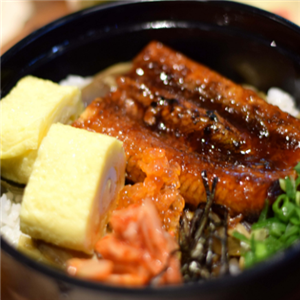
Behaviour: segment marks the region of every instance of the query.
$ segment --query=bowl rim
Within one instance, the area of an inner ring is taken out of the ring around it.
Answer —
[[[79,17],[99,11],[121,6],[131,5],[144,3],[171,2],[180,2],[184,3],[191,2],[207,3],[211,2],[224,4],[229,7],[243,8],[244,11],[253,13],[272,20],[290,28],[291,29],[300,32],[300,26],[285,18],[268,11],[247,4],[231,1],[233,0],[113,0],[112,2],[104,3],[75,12],[62,17],[49,23],[34,31],[25,37],[14,45],[4,53],[1,56],[2,63],[9,59],[10,56],[14,55],[14,53],[18,51],[49,31],[64,24],[68,23],[75,19]]]
[[[260,274],[266,274],[289,262],[292,262],[295,258],[299,258],[300,250],[300,243],[288,249],[284,253],[280,253],[248,270],[245,270],[237,276],[233,276],[229,275],[200,283],[193,283],[186,285],[172,285],[159,287],[147,286],[140,289],[132,287],[125,287],[90,281],[69,276],[61,271],[46,265],[38,262],[22,253],[8,243],[1,235],[1,249],[7,254],[15,259],[21,264],[26,266],[55,280],[64,282],[73,286],[75,285],[89,290],[106,292],[112,294],[126,296],[139,296],[143,293],[147,292],[147,298],[158,294],[161,296],[167,295],[169,296],[173,293],[179,296],[198,291],[211,291],[216,286],[225,288],[231,285],[237,285],[242,282],[248,281]],[[160,0],[130,0],[121,1],[121,0],[102,4],[69,14],[50,23],[38,29],[27,36],[5,52],[1,57],[2,64],[15,54],[41,36],[55,28],[61,26],[85,15],[121,6],[155,2],[165,2]],[[300,26],[282,17],[256,7],[236,2],[219,0],[214,1],[208,0],[172,0],[175,2],[195,2],[204,3],[208,2],[221,3],[226,6],[234,8],[240,8],[245,12],[257,14],[262,17],[267,18],[279,23],[300,34]]]
[[[76,285],[89,290],[106,292],[124,296],[128,295],[133,296],[138,296],[142,293],[146,292],[148,296],[158,295],[162,296],[165,294],[170,295],[172,293],[177,296],[184,295],[186,296],[190,293],[194,293],[195,291],[208,292],[214,290],[216,286],[221,289],[247,282],[258,275],[263,276],[275,271],[288,263],[300,258],[300,243],[295,244],[290,248],[281,253],[278,253],[272,257],[258,264],[251,268],[244,270],[239,274],[237,276],[229,275],[201,282],[193,282],[188,284],[156,286],[149,285],[141,287],[141,288],[112,285],[105,283],[87,280],[69,276],[61,270],[55,269],[55,268],[39,262],[20,252],[12,246],[1,236],[1,248],[9,255],[18,261],[19,263],[28,267],[59,282],[63,282],[71,285],[72,286]]]

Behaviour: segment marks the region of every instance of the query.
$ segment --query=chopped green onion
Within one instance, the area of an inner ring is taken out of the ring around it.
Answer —
[[[295,184],[294,180],[288,177],[286,178],[285,178],[286,194],[288,198],[293,199],[295,198],[295,192],[296,192],[295,188]]]
[[[285,249],[290,246],[295,242],[300,239],[300,191],[296,191],[300,184],[300,164],[299,162],[295,168],[298,175],[296,180],[288,177],[279,180],[280,187],[285,193],[279,196],[273,204],[270,212],[267,200],[265,205],[257,222],[252,225],[251,229],[252,231],[250,240],[243,235],[237,232],[234,232],[233,236],[243,242],[247,243],[248,247],[244,249],[243,255],[245,260],[245,268],[251,267],[254,264],[259,262],[276,253],[277,251]],[[268,215],[274,215],[269,217]]]
[[[279,179],[279,184],[281,189],[282,189],[285,193],[286,189],[285,179]]]
[[[286,229],[285,233],[280,237],[280,240],[284,241],[288,239],[291,236],[299,233],[299,228],[300,230],[299,226],[289,224]]]
[[[258,220],[258,222],[261,222],[266,220],[267,218],[267,216],[269,208],[269,201],[266,199],[264,207],[262,211]]]
[[[245,263],[245,267],[248,268],[252,266],[252,265],[256,263],[256,261],[254,253],[251,251],[249,251],[244,254]]]
[[[275,253],[281,249],[284,249],[284,244],[278,239],[273,236],[269,236],[266,240],[265,242],[267,245],[268,251],[270,256]]]
[[[300,174],[300,162],[298,162],[298,164],[294,167],[294,171],[295,169],[297,173]]]
[[[294,235],[290,236],[286,242],[286,243],[289,247],[291,245],[299,239],[299,235]]]
[[[271,217],[273,218],[269,218],[264,221],[259,222],[255,223],[251,226],[251,230],[254,230],[266,227],[269,227],[273,224],[271,223],[275,223],[282,222],[276,217]]]
[[[252,232],[251,236],[253,236],[256,241],[261,241],[265,240],[268,235],[269,235],[269,231],[265,228],[259,228],[261,229],[252,230]]]
[[[295,182],[295,187],[297,190],[298,185],[299,187],[300,181],[300,177],[299,175]]]
[[[287,195],[283,194],[284,195],[280,195],[274,203],[272,207],[276,217],[277,217],[284,222],[288,222],[290,218],[293,214],[295,207],[295,205],[289,201],[289,199]]]
[[[250,243],[249,239],[245,237],[246,236],[236,231],[233,232],[233,237],[234,237],[248,244],[250,244]]]
[[[269,231],[270,235],[277,237],[279,237],[284,233],[286,229],[286,225],[280,222],[275,222],[271,223],[271,224],[269,228]]]
[[[298,190],[296,193],[295,202],[300,208],[300,193]],[[299,179],[300,177],[300,176],[298,177]]]
[[[296,206],[294,211],[294,215],[290,218],[290,222],[295,225],[300,225],[300,207],[298,207]]]
[[[260,261],[261,260],[265,259],[269,255],[266,243],[262,242],[257,242],[254,244],[255,250],[254,249],[256,259]]]

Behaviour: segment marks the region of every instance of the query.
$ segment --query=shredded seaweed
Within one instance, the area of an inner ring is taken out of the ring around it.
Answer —
[[[179,235],[179,243],[181,254],[181,271],[185,282],[196,281],[200,281],[213,278],[228,273],[229,268],[229,264],[227,244],[227,225],[228,211],[222,206],[214,204],[214,198],[216,187],[218,180],[217,176],[213,179],[211,191],[210,189],[206,171],[203,171],[201,175],[205,190],[207,199],[206,204],[200,203],[193,213],[190,209],[185,209],[181,221]],[[217,254],[214,250],[214,245],[217,240],[221,245],[221,254]]]

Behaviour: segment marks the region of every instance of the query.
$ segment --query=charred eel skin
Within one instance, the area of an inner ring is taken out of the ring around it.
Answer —
[[[232,82],[217,73],[157,42],[152,42],[133,60],[133,70],[117,79],[118,89],[102,99],[96,99],[73,125],[74,126],[114,136],[123,141],[127,159],[127,178],[134,183],[144,180],[144,173],[137,167],[137,162],[142,152],[149,147],[165,148],[169,162],[177,162],[181,167],[181,193],[187,203],[195,205],[206,200],[204,187],[201,178],[201,172],[206,169],[211,184],[215,176],[219,178],[215,195],[216,202],[226,206],[232,216],[242,214],[248,218],[258,216],[267,197],[273,201],[280,191],[277,179],[295,175],[293,168],[300,159],[300,121],[283,112],[278,108],[267,103],[254,92]]]
[[[202,152],[209,147],[213,145],[235,152],[242,146],[240,134],[234,127],[216,112],[204,109],[199,107],[190,101],[182,100],[180,101],[174,98],[168,99],[162,96],[158,96],[154,94],[148,95],[141,94],[140,85],[134,80],[124,76],[118,79],[119,87],[123,94],[123,99],[131,99],[145,108],[141,117],[145,125],[149,127],[153,130],[162,134],[166,134],[175,136],[179,139],[183,139],[186,144],[189,144],[193,151]],[[205,144],[201,141],[205,139]]]

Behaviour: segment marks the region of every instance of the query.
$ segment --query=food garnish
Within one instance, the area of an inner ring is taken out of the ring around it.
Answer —
[[[100,259],[86,260],[80,260],[75,258],[68,261],[67,271],[71,275],[93,280],[101,281],[112,284],[131,286],[138,286],[150,284],[177,284],[181,282],[180,263],[178,257],[172,253],[179,247],[174,238],[162,228],[162,224],[155,207],[152,201],[149,199],[140,204],[134,204],[124,209],[114,211],[110,220],[110,224],[112,228],[112,233],[105,236],[97,242],[95,249],[100,256]]]
[[[197,281],[211,278],[226,274],[228,272],[229,262],[227,247],[227,221],[228,213],[226,209],[218,205],[213,208],[214,199],[216,186],[218,181],[217,177],[214,178],[211,191],[209,187],[206,171],[203,171],[201,175],[206,192],[207,201],[205,207],[201,202],[193,213],[188,210],[186,210],[181,220],[179,241],[181,253],[181,271],[185,281]],[[221,253],[217,253],[215,250],[215,246],[216,242],[220,242],[221,246]]]
[[[31,76],[26,76],[20,80],[7,96],[0,101],[1,119],[1,149],[0,153],[1,161],[1,177],[19,183],[26,184],[32,171],[33,164],[37,156],[38,149],[42,140],[46,135],[51,125],[56,122],[66,123],[72,121],[77,118],[82,111],[83,107],[80,90],[76,87],[67,86],[63,87],[53,82]]]
[[[177,235],[180,217],[182,213],[185,204],[184,199],[180,194],[180,187],[179,176],[181,171],[178,163],[172,164],[167,159],[164,149],[154,148],[149,148],[141,154],[140,160],[137,163],[146,176],[143,182],[132,185],[129,184],[124,187],[119,194],[118,206],[119,208],[126,207],[134,203],[138,204],[143,202],[148,199],[151,199],[155,205],[163,225],[163,228],[174,235]]]
[[[124,185],[125,177],[125,157],[122,143],[114,138],[75,128],[70,126],[57,123],[52,125],[47,135],[44,139],[38,152],[38,156],[25,191],[20,214],[20,230],[34,238],[39,239],[64,247],[84,252],[91,253],[97,240],[104,234],[110,213],[116,206],[117,197],[118,193]]]
[[[254,223],[251,228],[251,236],[249,239],[239,232],[234,232],[233,235],[243,243],[244,247],[243,255],[245,268],[249,268],[255,264],[264,260],[281,250],[288,248],[300,239],[300,191],[298,191],[300,183],[300,164],[299,162],[295,168],[298,177],[296,179],[289,177],[280,180],[280,185],[284,193],[277,197],[276,201],[269,208],[269,201],[266,200],[265,206],[259,218],[258,222]]]

